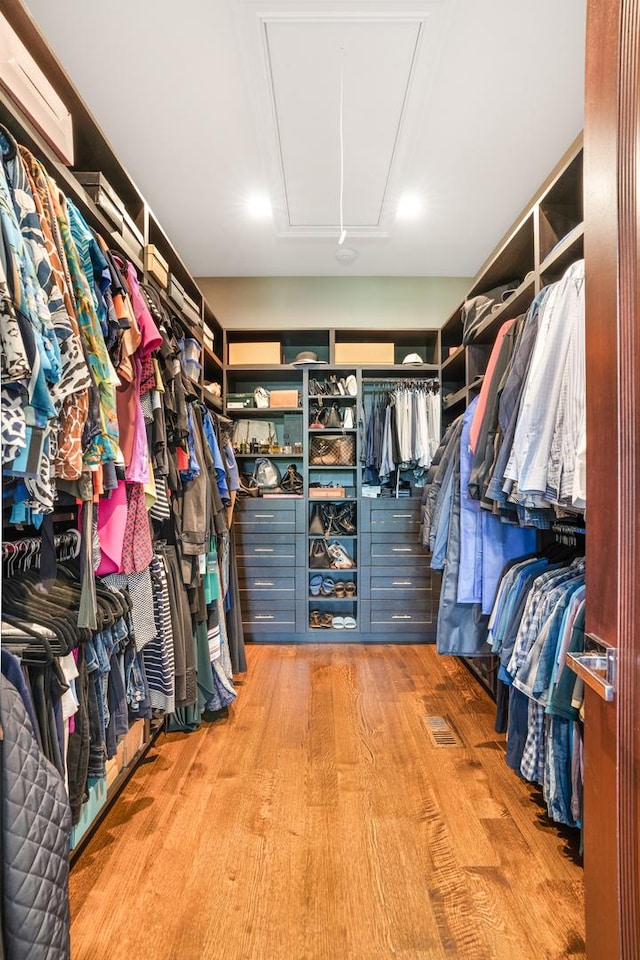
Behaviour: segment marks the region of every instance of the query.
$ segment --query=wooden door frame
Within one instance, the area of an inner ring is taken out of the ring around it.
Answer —
[[[638,765],[640,761],[640,413],[640,223],[640,0],[588,0],[585,117],[585,228],[587,339],[588,514],[587,527],[587,631],[618,650],[616,705],[605,704],[589,692],[586,701],[585,742],[585,868],[587,927],[588,960],[636,960],[640,955],[640,794]]]

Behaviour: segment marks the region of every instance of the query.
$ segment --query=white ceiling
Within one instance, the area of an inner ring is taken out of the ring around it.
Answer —
[[[42,30],[193,273],[200,276],[293,276],[356,275],[471,276],[477,269],[582,128],[585,0],[180,0],[111,0],[107,5],[79,0],[26,0]],[[335,259],[339,233],[341,69],[343,73],[344,199],[345,245],[358,253],[346,267]],[[274,215],[258,221],[247,216],[244,203],[251,194],[269,195]],[[421,199],[423,210],[419,219],[402,221],[395,216],[399,198],[407,192]]]

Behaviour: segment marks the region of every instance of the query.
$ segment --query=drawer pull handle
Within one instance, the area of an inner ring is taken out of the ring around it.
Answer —
[[[412,581],[408,580],[403,580],[405,581],[393,581],[392,584],[394,586],[410,586],[412,585]]]
[[[272,514],[263,514],[255,513],[253,518],[268,519],[272,518],[275,516]]]
[[[273,620],[275,616],[271,615],[265,614],[263,615],[257,615],[255,616],[255,620]]]
[[[261,587],[266,586],[264,587],[274,586],[274,583],[271,581],[255,581],[254,584],[257,587]]]
[[[413,548],[411,547],[393,547],[391,552],[413,552]]]
[[[411,620],[412,616],[409,614],[405,614],[401,615],[392,615],[392,620]]]
[[[411,520],[412,514],[406,513],[408,514],[392,514],[393,518],[404,519],[406,518]]]
[[[254,551],[256,553],[273,553],[273,548],[255,548]]]

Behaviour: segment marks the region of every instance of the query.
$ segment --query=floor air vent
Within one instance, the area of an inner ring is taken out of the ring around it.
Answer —
[[[427,727],[432,740],[435,746],[462,746],[461,742],[453,729],[450,725],[446,717],[440,716],[426,716],[426,721]]]

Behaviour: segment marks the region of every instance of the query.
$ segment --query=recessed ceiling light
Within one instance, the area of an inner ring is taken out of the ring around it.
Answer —
[[[247,211],[252,218],[261,219],[266,219],[272,216],[272,210],[270,201],[267,195],[260,194],[252,194],[247,201]]]
[[[422,213],[422,202],[420,198],[413,194],[405,194],[400,197],[397,208],[397,218],[406,220],[415,219]]]

